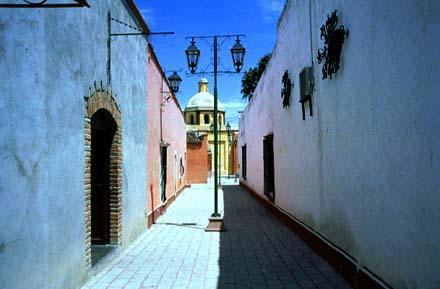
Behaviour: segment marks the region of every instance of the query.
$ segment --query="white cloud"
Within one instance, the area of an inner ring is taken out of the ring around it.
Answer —
[[[271,22],[274,20],[278,19],[279,16],[283,9],[284,5],[284,0],[259,0],[259,5],[262,11],[263,20],[266,22]]]
[[[146,21],[149,26],[157,24],[156,23],[155,18],[154,18],[152,9],[148,8],[142,8],[144,9],[140,9],[141,14],[142,14]]]
[[[246,102],[230,101],[228,102],[222,102],[222,105],[226,112],[226,122],[229,122],[232,128],[234,129],[238,129],[238,127],[239,111],[240,111],[244,110],[247,104]]]
[[[246,105],[246,103],[244,102],[230,101],[228,102],[223,102],[221,103],[224,109],[227,110],[237,110],[244,109],[244,108]]]

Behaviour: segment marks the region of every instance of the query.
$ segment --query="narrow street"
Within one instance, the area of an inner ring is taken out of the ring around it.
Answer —
[[[182,193],[164,215],[145,233],[81,288],[84,289],[119,288],[133,289],[138,288],[215,288],[219,289],[236,288],[266,288],[270,289],[285,288],[350,288],[342,277],[337,274],[330,266],[312,251],[289,229],[281,223],[243,189],[236,185],[224,185],[220,196],[220,211],[224,214],[227,233],[208,233],[204,231],[212,208],[212,182],[206,185],[194,185]]]
[[[293,289],[297,288],[334,289],[440,289],[440,53],[440,0],[391,0],[345,1],[341,0],[175,1],[105,0],[0,0],[0,289]]]

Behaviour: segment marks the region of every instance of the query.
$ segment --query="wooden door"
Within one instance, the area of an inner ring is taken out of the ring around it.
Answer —
[[[264,193],[272,202],[275,198],[275,190],[274,167],[274,158],[273,139],[273,135],[269,135],[264,138],[263,145],[264,172]]]
[[[161,201],[164,202],[166,201],[166,196],[167,176],[167,147],[163,146],[162,148],[161,146]]]
[[[111,118],[110,113],[100,110],[93,115],[91,122],[91,234],[92,244],[108,244],[110,241],[110,152],[111,146],[115,132],[115,124],[111,122]]]

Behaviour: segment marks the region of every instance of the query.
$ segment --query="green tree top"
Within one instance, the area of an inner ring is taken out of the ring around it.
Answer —
[[[271,55],[270,53],[265,55],[261,58],[256,66],[246,71],[245,71],[244,75],[242,79],[242,87],[241,91],[243,99],[248,99],[249,102],[251,98],[252,98],[257,85],[259,80],[265,69],[267,64],[270,59]]]

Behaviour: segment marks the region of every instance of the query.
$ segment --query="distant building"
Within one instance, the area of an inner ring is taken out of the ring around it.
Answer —
[[[190,98],[184,111],[187,133],[194,134],[199,137],[203,135],[207,135],[208,147],[207,154],[210,165],[207,166],[208,175],[212,175],[214,166],[214,129],[213,124],[214,116],[214,96],[209,92],[208,81],[206,78],[201,78],[199,82],[199,92]],[[219,100],[218,103],[218,144],[219,166],[219,173],[221,176],[234,175],[237,173],[237,163],[236,142],[237,130],[232,129],[228,131],[225,121],[225,111]],[[194,168],[189,164],[188,168],[190,171]],[[188,139],[194,139],[192,137]]]
[[[187,132],[187,164],[188,169],[187,176],[187,181],[189,184],[198,183],[206,183],[210,169],[211,165],[211,159],[207,156],[212,154],[210,154],[208,145],[207,134],[199,134],[195,132]]]

